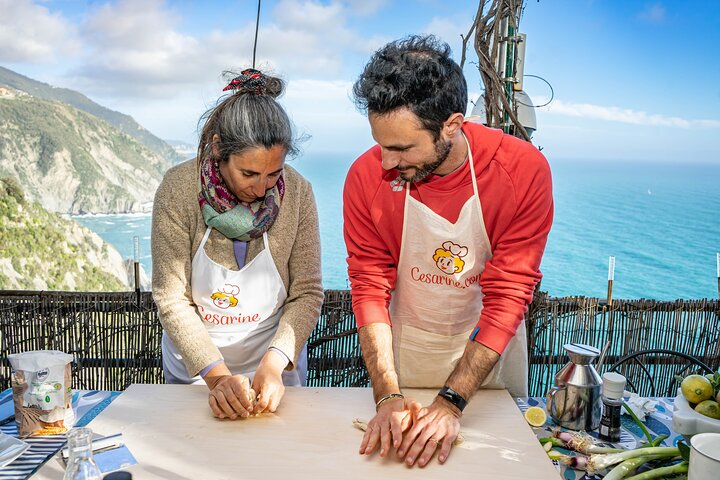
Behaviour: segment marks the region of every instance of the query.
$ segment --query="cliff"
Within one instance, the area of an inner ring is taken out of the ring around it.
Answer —
[[[18,182],[12,178],[1,178],[0,183],[0,243],[2,250],[0,257],[0,289],[62,290],[93,291],[127,291],[130,285],[125,265],[119,253],[94,233],[74,222],[44,209],[41,205],[27,200]]]
[[[28,200],[38,202],[51,211],[74,214],[83,213],[117,213],[146,211],[163,174],[170,165],[168,159],[153,151],[130,136],[101,119],[63,103],[36,98],[27,93],[0,86],[0,175],[18,178]]]

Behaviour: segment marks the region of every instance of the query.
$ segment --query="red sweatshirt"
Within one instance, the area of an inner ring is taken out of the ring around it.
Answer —
[[[487,263],[479,281],[484,295],[482,311],[472,338],[501,354],[521,323],[540,275],[539,267],[553,217],[552,185],[549,166],[543,155],[529,143],[478,124],[466,122],[462,129],[468,139],[472,151],[482,212],[492,251],[492,257]],[[358,328],[373,322],[390,323],[388,307],[396,279],[396,268],[400,252],[405,195],[405,191],[393,191],[390,183],[398,177],[398,171],[382,169],[380,147],[376,145],[359,157],[350,168],[344,187],[344,234],[348,255],[347,259],[353,306]],[[444,177],[433,175],[411,186],[411,195],[453,224],[457,219],[462,206],[473,193],[470,169],[468,164]]]

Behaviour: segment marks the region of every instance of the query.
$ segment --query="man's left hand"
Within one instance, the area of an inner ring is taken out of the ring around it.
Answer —
[[[416,463],[421,467],[425,467],[439,447],[438,459],[441,464],[446,461],[453,444],[460,431],[460,420],[461,412],[447,401],[438,397],[431,405],[420,410],[417,418],[410,430],[406,433],[398,450],[398,457],[404,460],[408,466],[412,466]]]

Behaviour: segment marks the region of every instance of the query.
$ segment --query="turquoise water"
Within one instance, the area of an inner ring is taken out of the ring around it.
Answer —
[[[720,248],[720,166],[702,165],[551,161],[554,182],[555,220],[541,268],[544,275],[541,288],[554,296],[577,295],[605,297],[607,288],[608,255],[616,256],[613,298],[715,298],[717,294],[716,263],[715,254]],[[324,283],[325,288],[340,289],[348,288],[342,230],[342,187],[350,159],[345,156],[294,159],[291,163],[313,183],[320,218]],[[124,257],[133,256],[133,236],[139,236],[141,264],[150,272],[150,215],[103,215],[74,217],[82,224],[93,230],[119,250]]]

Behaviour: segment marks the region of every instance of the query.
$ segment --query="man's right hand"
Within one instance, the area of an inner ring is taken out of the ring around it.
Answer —
[[[235,420],[238,416],[246,419],[253,411],[253,399],[251,399],[251,392],[249,379],[242,375],[223,375],[218,377],[214,377],[212,385],[208,383],[210,390],[208,400],[209,405],[215,417],[220,418],[229,418]]]
[[[403,433],[411,427],[419,411],[422,407],[416,400],[408,398],[398,398],[385,401],[379,408],[375,416],[368,422],[368,426],[361,443],[359,454],[371,455],[380,444],[380,456],[384,457],[390,450],[391,446],[395,448],[401,445]]]

